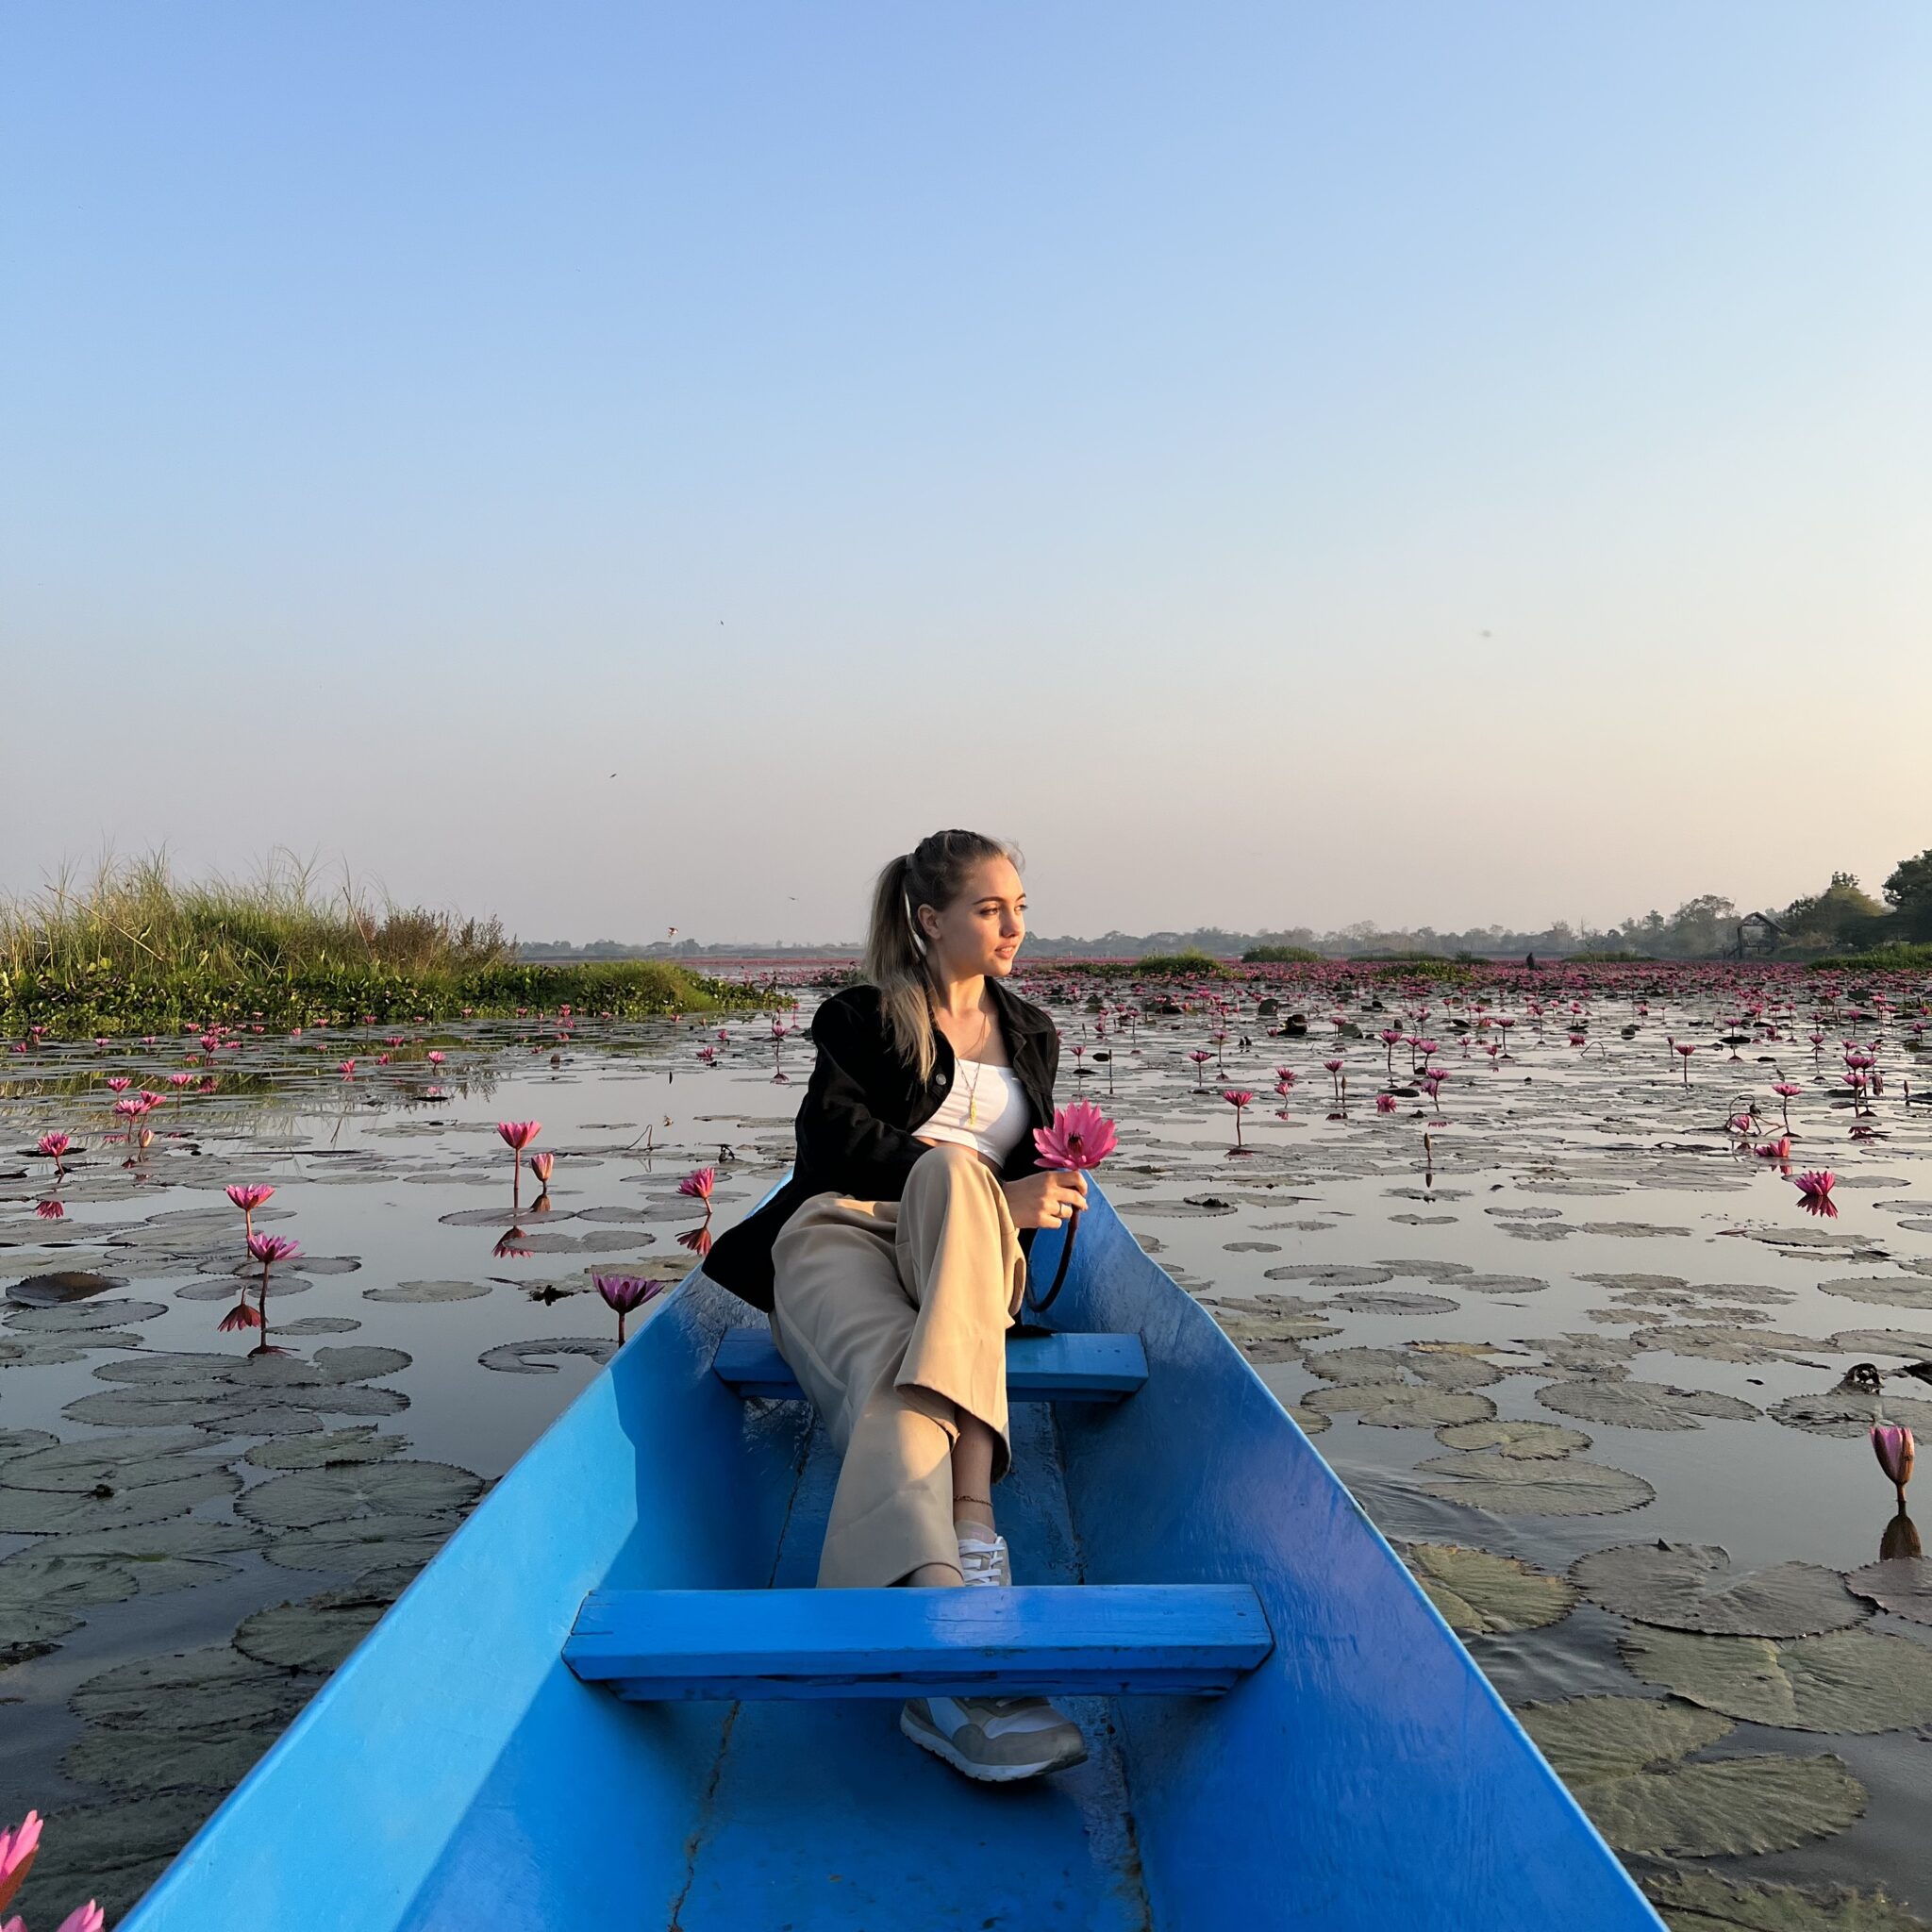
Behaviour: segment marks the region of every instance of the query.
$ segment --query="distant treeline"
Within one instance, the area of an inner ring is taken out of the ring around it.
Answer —
[[[1688,900],[1668,916],[1657,908],[1605,928],[1558,921],[1535,931],[1494,925],[1463,929],[1386,928],[1366,921],[1327,932],[1303,926],[1253,932],[1208,927],[1134,934],[1115,929],[1091,938],[1029,934],[1026,951],[1035,958],[1141,959],[1151,955],[1259,960],[1333,958],[1507,958],[1591,956],[1680,959],[1722,958],[1739,951],[1740,924],[1758,911],[1772,924],[1744,934],[1746,948],[1799,960],[1932,941],[1932,848],[1897,865],[1874,898],[1850,873],[1834,873],[1824,889],[1779,908],[1741,908],[1724,894],[1706,893]],[[582,947],[564,941],[522,946],[525,959],[697,959],[705,958],[855,958],[860,949],[852,941],[802,945],[681,941],[638,946],[599,940]]]

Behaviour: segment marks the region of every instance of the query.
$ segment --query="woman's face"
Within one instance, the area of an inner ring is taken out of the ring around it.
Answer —
[[[1024,888],[1015,866],[1002,856],[980,862],[970,871],[959,895],[943,910],[922,905],[917,913],[939,967],[956,978],[982,974],[1003,978],[1008,974],[1025,930]]]

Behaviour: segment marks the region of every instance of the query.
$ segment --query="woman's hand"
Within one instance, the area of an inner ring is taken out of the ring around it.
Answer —
[[[1087,1186],[1085,1173],[1044,1170],[1002,1185],[1016,1228],[1050,1228],[1062,1225],[1071,1217],[1061,1211],[1065,1207],[1078,1212],[1087,1206]]]

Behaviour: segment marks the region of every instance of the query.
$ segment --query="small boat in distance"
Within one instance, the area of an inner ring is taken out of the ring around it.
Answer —
[[[1661,1923],[1393,1553],[1212,1317],[1145,1256],[1095,1187],[1054,1320],[1064,1332],[1008,1343],[1015,1466],[996,1498],[1017,1580],[1012,1590],[811,1590],[838,1460],[763,1329],[732,1295],[694,1273],[501,1481],[124,1923],[124,1932],[797,1932],[1059,1926],[1089,1932],[1660,1932]],[[1090,1757],[1067,1772],[1011,1785],[973,1784],[899,1735],[901,1699],[962,1687],[984,1695],[1043,1689],[1083,1724]],[[1049,1279],[1062,1235],[1042,1233],[1033,1261]]]

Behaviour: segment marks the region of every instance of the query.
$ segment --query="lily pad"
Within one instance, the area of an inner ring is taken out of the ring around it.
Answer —
[[[1916,1358],[1932,1358],[1932,1331],[1887,1329],[1855,1329],[1839,1332],[1814,1346],[1823,1353],[1860,1356],[1896,1356]]]
[[[1687,1390],[1645,1381],[1607,1376],[1557,1382],[1538,1391],[1538,1401],[1553,1410],[1601,1424],[1660,1431],[1700,1427],[1699,1418],[1750,1420],[1762,1413],[1753,1405],[1740,1398],[1712,1391]]]
[[[1577,1598],[1575,1590],[1561,1577],[1546,1574],[1510,1557],[1457,1545],[1423,1543],[1410,1545],[1403,1552],[1407,1564],[1451,1627],[1460,1636],[1507,1634],[1543,1627],[1566,1617]]]
[[[328,1591],[303,1602],[284,1604],[254,1613],[239,1625],[232,1640],[236,1649],[256,1662],[290,1670],[327,1673],[337,1668],[375,1626],[393,1600],[393,1595],[358,1584],[343,1590]]]
[[[484,1491],[481,1477],[450,1464],[404,1458],[298,1470],[274,1478],[248,1491],[236,1504],[237,1513],[270,1529],[308,1529],[321,1524],[373,1516],[425,1517],[469,1509]]]
[[[246,1452],[243,1460],[257,1467],[284,1471],[306,1470],[381,1460],[399,1454],[408,1444],[401,1436],[378,1434],[371,1424],[359,1424],[350,1428],[259,1443]]]
[[[224,1790],[244,1776],[311,1695],[321,1680],[262,1667],[225,1646],[180,1657],[147,1659],[117,1667],[86,1681],[71,1701],[89,1724],[62,1762],[69,1775],[133,1794],[184,1785]]]
[[[1591,1447],[1591,1438],[1554,1424],[1496,1418],[1439,1428],[1437,1439],[1448,1448],[1471,1451],[1490,1451],[1514,1459],[1541,1460],[1564,1457]]]
[[[1299,1342],[1341,1334],[1341,1326],[1324,1317],[1322,1305],[1293,1296],[1266,1294],[1241,1301],[1216,1300],[1205,1303],[1224,1333],[1257,1359],[1287,1359],[1300,1356]],[[1279,1353],[1263,1355],[1261,1349],[1279,1346]]]
[[[1304,1394],[1301,1405],[1327,1415],[1354,1413],[1361,1424],[1372,1425],[1437,1427],[1444,1424],[1476,1423],[1495,1416],[1494,1405],[1486,1397],[1471,1391],[1432,1388],[1411,1383],[1383,1382],[1325,1384]]]
[[[1655,1491],[1642,1478],[1618,1469],[1578,1458],[1524,1459],[1492,1452],[1460,1452],[1429,1458],[1418,1465],[1417,1474],[1431,1478],[1419,1485],[1425,1493],[1460,1505],[1503,1514],[1581,1515],[1620,1513],[1642,1507],[1654,1499]]]
[[[1701,1706],[1734,1718],[1784,1728],[1827,1732],[1863,1734],[1913,1726],[1932,1719],[1932,1647],[1900,1637],[1850,1629],[1780,1643],[1753,1637],[1695,1636],[1641,1627],[1620,1639],[1619,1651],[1635,1674]]]
[[[102,1496],[200,1475],[221,1466],[208,1458],[207,1439],[192,1431],[167,1434],[149,1432],[60,1443],[0,1461],[0,1487]]]
[[[0,1534],[58,1535],[108,1529],[158,1521],[180,1514],[211,1498],[231,1494],[241,1485],[227,1470],[214,1470],[196,1475],[134,1487],[104,1498],[89,1494],[0,1488]]]
[[[1369,1314],[1392,1313],[1439,1313],[1456,1310],[1460,1305],[1451,1298],[1396,1291],[1363,1291],[1330,1296],[1327,1305],[1350,1312]]]
[[[1791,1356],[1815,1356],[1824,1346],[1814,1338],[1731,1324],[1668,1324],[1636,1328],[1629,1337],[1639,1348],[1742,1364],[1760,1364],[1785,1360]]]
[[[401,1282],[394,1287],[364,1290],[362,1299],[378,1303],[402,1304],[425,1304],[464,1300],[485,1296],[493,1291],[489,1284],[454,1280],[421,1280]]]
[[[1837,1757],[1757,1756],[1690,1764],[1680,1761],[1730,1733],[1727,1720],[1677,1703],[1611,1696],[1585,1696],[1556,1704],[1531,1704],[1517,1713],[1532,1737],[1614,1849],[1653,1857],[1741,1856],[1783,1850],[1841,1831],[1863,1812],[1868,1794]]]
[[[483,1352],[476,1359],[486,1368],[505,1373],[552,1374],[558,1373],[557,1362],[541,1359],[546,1356],[574,1355],[586,1357],[598,1363],[608,1361],[616,1351],[615,1341],[587,1338],[565,1337],[501,1344]]]
[[[379,1514],[341,1521],[326,1522],[276,1538],[262,1552],[269,1561],[282,1568],[363,1574],[375,1567],[425,1562],[436,1555],[458,1525],[451,1517],[407,1517]]]
[[[1932,1309],[1932,1281],[1904,1277],[1873,1275],[1828,1279],[1816,1284],[1822,1292],[1874,1305]]]
[[[1907,1425],[1922,1434],[1932,1431],[1932,1403],[1887,1393],[1880,1396],[1867,1396],[1849,1389],[1836,1389],[1818,1393],[1789,1397],[1772,1406],[1768,1412],[1777,1423],[1810,1433],[1845,1439],[1864,1437],[1875,1421]]]
[[[1354,1383],[1396,1380],[1407,1375],[1425,1385],[1441,1390],[1467,1391],[1489,1387],[1503,1378],[1503,1371],[1478,1356],[1417,1347],[1404,1348],[1348,1347],[1309,1353],[1306,1357],[1307,1367],[1330,1381]]]
[[[1779,1884],[1757,1885],[1739,1882],[1714,1873],[1683,1870],[1646,1875],[1642,1882],[1644,1892],[1662,1913],[1672,1932],[1932,1932],[1926,1921],[1890,1901],[1882,1890],[1872,1892],[1839,1888],[1810,1889]]]
[[[7,1292],[7,1300],[25,1307],[47,1307],[81,1300],[128,1286],[125,1278],[86,1270],[60,1270],[31,1274],[13,1283]]]
[[[1336,1263],[1295,1263],[1274,1266],[1264,1271],[1265,1279],[1279,1281],[1297,1281],[1337,1288],[1361,1288],[1382,1285],[1395,1278],[1389,1270],[1374,1266]]]
[[[1571,1566],[1570,1577],[1589,1598],[1615,1614],[1691,1633],[1781,1638],[1809,1636],[1854,1625],[1865,1613],[1836,1572],[1811,1563],[1791,1561],[1754,1572],[1732,1573],[1728,1553],[1716,1546],[1660,1541],[1619,1545],[1587,1554]]]
[[[1878,1561],[1849,1574],[1844,1582],[1853,1592],[1875,1605],[1878,1608],[1920,1624],[1932,1624],[1932,1562],[1921,1557],[1901,1557]]]
[[[144,1322],[167,1312],[165,1304],[141,1301],[87,1301],[21,1308],[7,1318],[6,1328],[15,1333],[34,1335],[55,1334],[67,1335],[117,1327],[124,1324]]]

